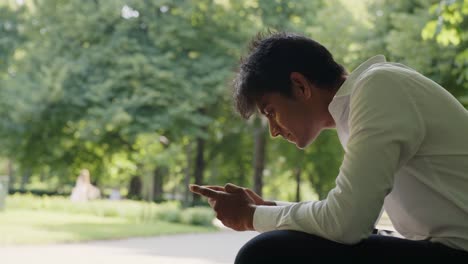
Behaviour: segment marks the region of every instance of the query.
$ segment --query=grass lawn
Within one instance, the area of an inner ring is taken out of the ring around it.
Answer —
[[[7,210],[0,213],[0,246],[24,244],[37,244],[54,243],[73,242],[93,240],[115,239],[133,237],[154,236],[166,234],[210,232],[218,230],[213,227],[194,226],[176,223],[171,223],[162,221],[141,223],[134,222],[124,218],[108,217],[104,217],[82,214],[71,214],[60,212],[41,211],[29,210]]]

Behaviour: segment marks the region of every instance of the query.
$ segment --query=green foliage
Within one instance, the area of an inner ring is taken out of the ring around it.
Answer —
[[[212,226],[212,223],[214,218],[214,214],[213,210],[210,209],[212,208],[202,207],[192,207],[194,208],[189,208],[183,211],[181,215],[181,223],[192,225],[203,226]]]
[[[428,21],[422,32],[422,37],[427,40],[435,40],[442,47],[447,50],[453,50],[454,59],[451,60],[450,68],[445,70],[445,74],[449,75],[447,79],[452,79],[451,83],[457,88],[449,87],[451,92],[455,94],[465,106],[468,106],[468,72],[467,68],[468,64],[468,0],[458,0],[456,1],[441,1],[431,6],[430,11],[433,17],[433,20]]]
[[[121,151],[134,151],[134,144],[140,134],[157,132],[171,138],[183,135],[197,135],[201,133],[200,127],[206,126],[212,119],[201,111],[217,101],[231,72],[229,65],[233,67],[238,55],[232,42],[240,43],[239,25],[225,18],[234,16],[219,6],[208,4],[210,1],[180,2],[176,5],[160,2],[121,1],[67,2],[48,0],[36,2],[33,10],[28,14],[35,23],[24,23],[25,35],[32,40],[22,47],[24,56],[13,65],[17,72],[7,80],[3,95],[17,97],[5,105],[11,110],[18,103],[25,107],[16,109],[15,113],[7,112],[10,119],[4,126],[12,129],[6,132],[16,144],[10,148],[9,154],[25,165],[35,167],[42,163],[51,164],[55,167],[86,166],[99,170],[114,153]],[[131,12],[138,12],[138,16],[129,17],[124,14],[125,9]],[[217,33],[214,45],[207,49],[215,31]],[[214,14],[206,17],[206,12]]]
[[[10,62],[14,59],[16,47],[21,44],[25,39],[22,37],[20,28],[24,18],[24,8],[20,8],[15,10],[8,6],[0,6],[0,12],[2,15],[0,18],[0,81],[4,77],[4,73],[8,73],[8,69]],[[16,52],[16,56],[20,56],[20,54]]]
[[[8,196],[6,204],[8,210],[28,210],[66,213],[67,214],[88,215],[100,217],[122,218],[135,223],[147,223],[161,221],[209,226],[214,218],[210,208],[195,208],[181,209],[180,203],[174,202],[169,202],[158,204],[148,202],[124,200],[119,201],[97,200],[86,202],[71,202],[67,197],[52,196],[54,197],[44,196],[40,197],[29,194],[15,194]]]
[[[167,168],[164,189],[175,198],[186,192],[185,177],[193,171],[196,137],[205,139],[205,183],[221,185],[230,182],[252,187],[253,122],[246,123],[233,113],[228,86],[240,56],[245,53],[246,43],[257,32],[268,28],[303,33],[323,43],[349,71],[371,56],[384,53],[388,60],[407,64],[443,85],[463,103],[468,106],[468,55],[467,28],[468,0],[443,1],[369,0],[291,1],[277,0],[123,1],[78,1],[40,0],[18,5],[11,1],[0,6],[0,154],[14,161],[16,170],[15,186],[20,185],[19,178],[31,172],[31,186],[47,185],[68,192],[81,168],[89,168],[93,181],[100,186],[125,188],[131,176],[138,175],[144,179],[144,192],[151,192],[154,170],[162,167]],[[268,144],[265,172],[265,195],[292,200],[295,190],[294,174],[298,169],[311,185],[303,184],[306,199],[317,196],[322,199],[333,186],[342,159],[343,151],[334,133],[326,130],[306,151],[299,151],[288,143],[275,140]],[[173,221],[182,221],[183,217],[177,206],[159,206],[159,214]],[[156,219],[156,207],[148,206],[132,211],[135,219]],[[94,209],[105,215],[121,215],[120,210],[109,205],[108,209]],[[93,210],[76,206],[73,210]]]
[[[167,203],[158,207],[156,211],[155,212],[155,218],[170,222],[180,222],[181,220],[181,214],[180,205],[176,203]]]
[[[379,0],[370,6],[371,21],[375,26],[364,37],[370,44],[363,54],[363,58],[378,53],[386,55],[389,60],[403,63],[412,67],[439,83],[465,104],[463,97],[467,95],[466,69],[463,55],[466,48],[466,40],[461,41],[458,45],[445,45],[445,42],[438,42],[433,39],[437,32],[433,25],[435,20],[443,22],[443,10],[461,6],[459,1],[441,1],[437,0],[425,1],[399,1]],[[460,25],[455,26],[459,32],[465,32],[466,23],[460,21]],[[438,23],[442,31],[445,23]],[[444,2],[453,3],[445,6]]]
[[[323,132],[317,140],[315,144],[306,150],[306,154],[304,162],[304,168],[308,173],[308,177],[317,194],[320,199],[324,199],[328,193],[335,185],[335,179],[338,174],[340,165],[342,161],[344,153],[337,136],[336,131],[329,130]]]

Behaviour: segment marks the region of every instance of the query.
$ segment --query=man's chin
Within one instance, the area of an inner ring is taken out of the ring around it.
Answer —
[[[301,142],[290,142],[294,144],[295,144],[297,148],[301,149],[305,149],[303,148],[307,147],[308,144],[304,144],[302,143],[301,145]]]
[[[306,146],[301,146],[296,144],[296,147],[301,150],[304,150]]]
[[[291,142],[295,144],[297,148],[302,149],[304,149],[310,145],[315,139],[316,138],[313,138],[307,141],[302,141],[302,142],[298,140],[299,141],[293,142]]]

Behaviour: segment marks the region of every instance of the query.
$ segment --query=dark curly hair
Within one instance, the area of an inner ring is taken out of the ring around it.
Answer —
[[[236,109],[243,118],[247,119],[255,112],[256,106],[256,101],[264,95],[270,93],[277,92],[287,97],[291,98],[292,94],[291,89],[291,81],[290,76],[291,72],[298,72],[302,74],[313,84],[322,89],[332,89],[336,87],[345,73],[344,67],[336,62],[333,58],[332,54],[323,46],[319,43],[311,39],[301,35],[290,33],[283,32],[277,33],[258,34],[251,42],[248,55],[240,60],[240,65],[234,83],[234,89],[233,94]]]

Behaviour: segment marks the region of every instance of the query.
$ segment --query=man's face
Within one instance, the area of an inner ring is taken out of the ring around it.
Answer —
[[[271,93],[263,96],[257,101],[257,106],[262,114],[268,119],[271,136],[274,137],[281,136],[290,142],[295,144],[298,148],[302,149],[315,140],[315,139],[324,128],[333,128],[335,124],[328,111],[329,99],[325,92],[308,84],[302,85],[300,81],[293,85],[293,98],[286,97],[278,93]]]

